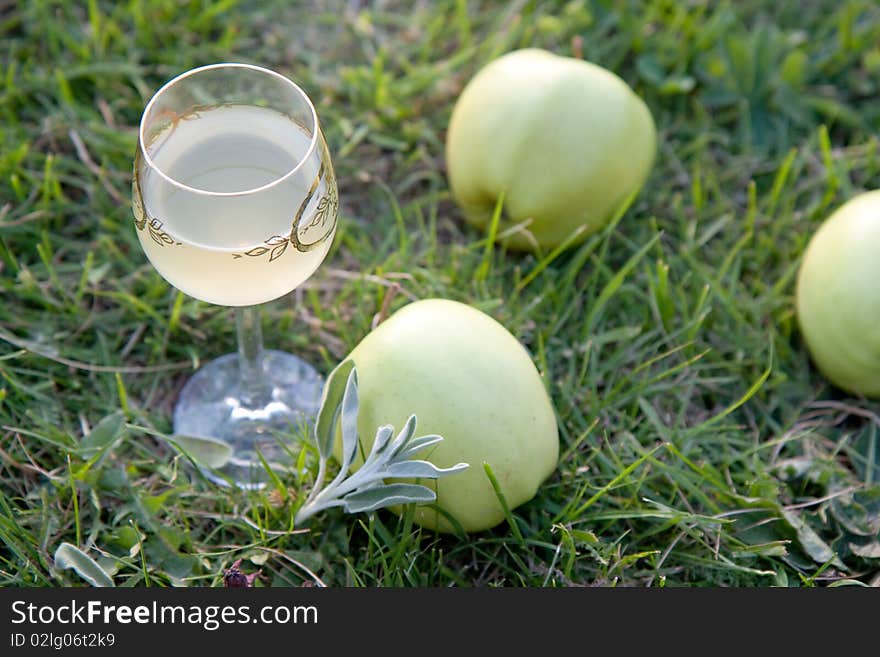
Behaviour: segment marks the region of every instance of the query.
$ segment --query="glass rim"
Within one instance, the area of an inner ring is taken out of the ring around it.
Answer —
[[[147,166],[162,177],[165,181],[186,192],[218,197],[229,197],[244,196],[265,191],[287,180],[297,173],[307,160],[309,160],[317,147],[320,129],[316,110],[311,100],[302,88],[287,77],[273,70],[260,66],[235,62],[223,62],[197,67],[186,71],[165,82],[152,96],[145,107],[139,123],[138,138],[138,148]],[[153,105],[162,94],[178,83],[196,74],[221,68],[234,69],[243,69],[270,75],[293,89],[296,94],[300,96],[307,106],[314,127],[308,148],[291,169],[266,184],[249,189],[227,192],[217,192],[187,185],[164,171],[158,166],[146,148],[144,139],[145,121]]]

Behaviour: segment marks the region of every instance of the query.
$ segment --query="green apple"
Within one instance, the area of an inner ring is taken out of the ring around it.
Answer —
[[[511,509],[533,498],[540,484],[555,470],[560,450],[555,412],[538,371],[524,346],[497,321],[469,305],[443,299],[428,299],[409,304],[384,321],[357,345],[350,355],[357,369],[359,401],[358,430],[363,449],[369,451],[378,426],[391,423],[398,432],[411,413],[417,416],[416,435],[440,434],[445,440],[418,456],[444,468],[464,461],[470,466],[466,471],[435,481],[421,481],[437,490],[437,505],[456,520],[466,532],[489,529],[504,520],[503,510],[483,466],[488,462]],[[450,532],[455,526],[430,506],[418,506],[414,520],[427,528]],[[337,440],[337,458],[341,448]]]
[[[503,230],[528,221],[525,231],[517,231],[505,241],[511,249],[552,248],[570,239],[573,245],[605,225],[632,194],[642,187],[654,162],[657,137],[650,110],[622,79],[604,68],[582,60],[556,55],[540,49],[531,48],[511,52],[487,64],[465,87],[453,109],[446,140],[447,170],[452,192],[467,221],[485,230],[503,193]]]
[[[799,270],[796,292],[796,307],[800,329],[813,361],[821,372],[838,387],[851,393],[880,398],[880,190],[856,196],[834,212],[821,226],[809,242]]]

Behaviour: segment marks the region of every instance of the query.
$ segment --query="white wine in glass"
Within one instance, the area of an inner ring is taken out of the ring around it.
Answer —
[[[239,353],[223,356],[201,368],[185,385],[174,411],[174,433],[220,440],[231,448],[231,457],[223,467],[208,473],[215,481],[250,488],[263,486],[267,477],[262,461],[283,469],[289,460],[278,436],[311,422],[318,408],[323,381],[314,368],[292,354],[263,350],[257,305],[285,295],[308,279],[326,257],[336,228],[338,201],[334,172],[313,105],[303,91],[290,80],[268,69],[242,64],[219,64],[191,70],[165,84],[149,101],[142,118],[134,172],[133,203],[137,236],[150,262],[167,281],[186,294],[213,304],[236,307]]]

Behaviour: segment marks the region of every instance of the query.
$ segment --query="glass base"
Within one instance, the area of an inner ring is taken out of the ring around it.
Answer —
[[[178,434],[216,438],[225,442],[232,448],[232,456],[223,468],[202,471],[208,478],[221,485],[236,485],[245,489],[260,489],[270,480],[256,452],[276,471],[289,470],[299,450],[297,445],[290,444],[290,435],[310,431],[318,412],[323,388],[323,379],[313,367],[296,356],[275,350],[265,350],[263,354],[263,371],[271,393],[258,407],[246,406],[239,396],[239,354],[233,353],[217,358],[199,369],[184,386],[174,411],[174,432]]]

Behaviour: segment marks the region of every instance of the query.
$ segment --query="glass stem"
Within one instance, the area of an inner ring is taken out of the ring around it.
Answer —
[[[259,306],[237,307],[235,311],[238,345],[240,385],[240,402],[247,408],[259,408],[264,406],[269,402],[270,388],[263,371],[263,344]]]

